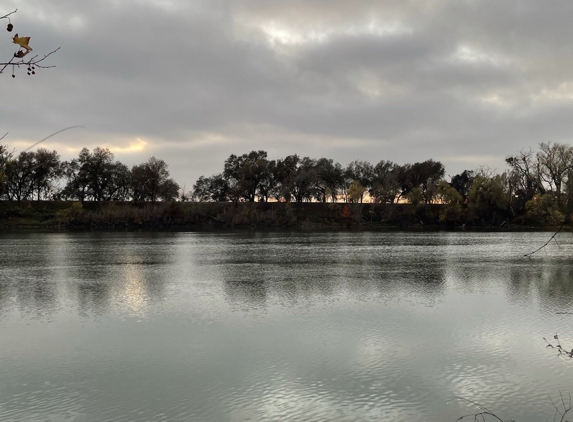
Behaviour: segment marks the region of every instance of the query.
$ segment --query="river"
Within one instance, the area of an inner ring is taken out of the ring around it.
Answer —
[[[343,421],[450,422],[477,409],[454,397],[464,397],[488,407],[502,418],[525,422],[552,421],[556,405],[573,393],[573,360],[561,357],[544,342],[559,332],[563,346],[573,349],[573,316],[563,312],[573,312],[573,237],[568,232],[529,259],[522,256],[546,242],[550,233],[394,232],[48,233],[12,233],[0,235],[0,421],[231,421]]]

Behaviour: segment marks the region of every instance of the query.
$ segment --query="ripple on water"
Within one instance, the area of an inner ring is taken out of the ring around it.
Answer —
[[[556,313],[569,311],[573,301],[571,239],[563,238],[562,247],[524,262],[518,256],[547,237],[541,233],[395,233],[137,234],[85,234],[6,236],[0,244],[0,380],[0,421],[27,420],[144,421],[148,420],[271,421],[450,421],[473,409],[463,403],[444,404],[454,396],[470,397],[507,417],[530,422],[553,416],[553,408],[547,396],[569,391],[573,365],[546,348],[542,338],[562,333],[564,345],[573,346],[567,335],[573,331],[573,317]]]

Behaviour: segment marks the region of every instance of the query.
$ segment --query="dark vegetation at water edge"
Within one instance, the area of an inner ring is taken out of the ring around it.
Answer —
[[[320,203],[236,202],[232,203],[164,202],[151,203],[141,202],[88,202],[52,201],[23,201],[19,203],[10,201],[0,201],[0,228],[7,229],[23,227],[96,228],[206,228],[248,228],[283,227],[287,228],[338,227],[370,227],[399,226],[404,227],[420,225],[424,220],[430,225],[438,223],[441,205],[422,205],[417,207],[410,204],[360,204]]]
[[[516,224],[498,214],[492,220],[484,220],[471,209],[465,208],[461,217],[454,220],[447,219],[452,208],[445,204],[401,204],[353,203],[239,202],[213,202],[209,203],[191,202],[132,202],[122,201],[110,202],[34,201],[0,201],[0,230],[23,228],[89,229],[94,228],[119,229],[158,228],[185,228],[206,229],[229,228],[373,228],[394,227],[405,228],[428,227],[454,227],[515,228]],[[522,225],[518,227],[532,227]]]

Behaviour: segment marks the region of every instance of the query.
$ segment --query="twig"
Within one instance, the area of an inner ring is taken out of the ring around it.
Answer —
[[[4,139],[8,134],[8,132],[7,132],[2,136],[0,137],[0,141]]]
[[[551,241],[555,239],[556,235],[560,232],[568,221],[572,215],[568,215],[567,217],[559,227],[557,231],[552,235],[546,243],[534,251],[526,254],[525,253],[524,257],[527,257],[532,255],[536,253],[546,247]]]
[[[485,416],[489,416],[495,419],[500,422],[506,422],[498,416],[494,413],[484,406],[472,400],[457,396],[453,400],[461,400],[467,402],[471,404],[481,411],[476,413],[465,415],[460,417],[455,421],[457,422],[469,417],[474,417],[474,422],[478,422],[478,417],[481,417],[482,421],[485,421]],[[507,422],[516,422],[513,420],[509,420]]]
[[[0,73],[1,75],[8,66],[12,66],[12,68],[24,66],[34,66],[45,69],[50,68],[56,67],[53,65],[47,66],[39,64],[50,56],[58,51],[62,47],[59,47],[54,50],[43,56],[42,58],[38,59],[38,55],[32,57],[26,61],[22,60],[18,61],[14,61],[15,57],[13,57],[7,62],[0,62]]]
[[[18,10],[19,9],[15,9],[15,10],[6,14],[7,15],[0,16],[0,19],[4,19],[9,17],[11,15],[17,12]]]
[[[559,337],[556,333],[556,335],[554,335],[554,339],[558,341],[557,342],[555,346],[551,343],[545,338],[542,338],[545,340],[547,344],[546,348],[552,348],[557,349],[558,353],[558,356],[563,355],[565,355],[569,357],[569,358],[573,358],[573,349],[570,351],[565,350],[560,343]]]
[[[566,414],[571,410],[571,395],[569,395],[569,405],[566,405],[562,394],[560,390],[559,392],[560,396],[562,405],[563,405],[563,412],[560,411],[558,405],[557,406],[549,396],[549,398],[555,409],[554,422],[555,422],[557,415],[561,415],[559,422],[564,422]]]

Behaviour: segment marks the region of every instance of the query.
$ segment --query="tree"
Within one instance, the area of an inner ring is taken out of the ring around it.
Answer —
[[[0,197],[4,196],[5,183],[6,177],[6,168],[7,164],[12,158],[12,153],[8,151],[7,147],[3,145],[0,145]],[[0,138],[1,141],[5,135]]]
[[[365,161],[355,160],[346,166],[347,179],[352,180],[352,182],[356,181],[365,189],[359,199],[360,203],[363,201],[364,195],[368,190],[372,188],[374,174],[374,170],[371,164]]]
[[[443,178],[445,171],[443,164],[439,162],[430,159],[423,162],[417,162],[413,164],[406,164],[400,167],[397,171],[397,178],[401,191],[401,196],[407,196],[414,188],[421,187],[422,200],[427,203],[431,202],[438,182]]]
[[[296,202],[311,201],[313,197],[317,197],[316,190],[316,186],[318,178],[315,169],[315,160],[305,156],[300,162],[294,172],[290,174],[288,178],[290,190]]]
[[[230,200],[230,188],[227,181],[222,173],[208,178],[201,176],[193,186],[193,191],[192,196],[193,200],[201,202],[213,201],[214,202],[225,202]]]
[[[362,202],[363,197],[365,192],[367,191],[366,187],[362,186],[360,182],[358,180],[354,180],[351,184],[348,190],[348,195],[349,201],[353,203]]]
[[[270,160],[272,161],[268,161],[267,167],[259,184],[258,190],[257,197],[260,202],[268,202],[269,199],[276,196],[277,193],[278,181],[276,177],[276,166],[277,164],[275,160]]]
[[[169,176],[168,166],[164,160],[152,157],[145,163],[134,166],[131,171],[132,195],[133,200],[138,201],[147,201],[156,202],[157,200],[170,201],[174,200],[178,196],[179,186]]]
[[[445,181],[441,181],[438,185],[436,195],[438,200],[442,205],[439,218],[441,222],[455,222],[462,216],[462,204],[464,200],[463,196],[454,188],[450,186],[450,184]]]
[[[252,151],[241,156],[231,155],[225,162],[223,175],[228,181],[231,188],[237,200],[242,198],[250,202],[254,202],[261,184],[267,176],[268,168],[267,152],[262,151]]]
[[[64,163],[64,173],[67,180],[67,183],[62,193],[64,197],[83,201],[87,199],[98,201],[121,200],[127,199],[130,195],[130,188],[131,182],[129,169],[125,165],[118,161],[114,161],[114,155],[109,149],[105,148],[95,147],[92,153],[86,148],[82,149],[77,159]]]
[[[295,155],[290,155],[282,159],[277,160],[276,169],[276,175],[275,177],[278,183],[278,195],[277,200],[283,199],[287,202],[290,202],[292,195],[292,180],[299,166],[300,159],[298,155],[294,154]]]
[[[565,212],[562,212],[558,198],[550,193],[537,194],[525,204],[526,212],[524,216],[526,221],[533,224],[542,225],[560,225],[563,221],[567,221]]]
[[[525,204],[534,197],[537,193],[544,194],[545,190],[541,180],[540,170],[540,166],[535,156],[531,150],[521,150],[518,154],[506,158],[506,162],[511,168],[509,176],[509,180],[511,184],[517,200],[516,205],[516,210],[518,214],[522,213],[525,209]]]
[[[491,219],[504,213],[507,209],[509,196],[507,190],[507,176],[504,172],[504,174],[491,177],[480,175],[476,176],[468,195],[469,207],[482,219]]]
[[[407,199],[409,203],[413,204],[414,206],[418,206],[423,200],[423,192],[421,187],[419,186],[418,186],[414,188],[410,190],[410,191],[406,196]]]
[[[450,187],[454,188],[463,198],[465,202],[472,184],[475,177],[475,173],[470,170],[465,170],[460,174],[458,174],[452,177],[450,184]]]
[[[34,169],[35,165],[33,152],[21,152],[16,159],[7,161],[5,172],[5,191],[8,199],[17,201],[26,200],[32,196],[34,189]]]
[[[421,187],[424,200],[427,204],[431,202],[438,182],[442,179],[445,173],[445,169],[442,163],[431,159],[430,159],[420,163],[415,163],[411,168],[412,176],[415,182],[415,185]]]
[[[39,148],[34,155],[35,166],[34,164],[33,179],[34,187],[36,194],[36,198],[39,202],[42,198],[47,199],[54,188],[54,183],[62,174],[62,169],[59,154],[55,151],[49,151],[43,148]]]
[[[399,170],[399,166],[390,161],[381,160],[373,169],[373,177],[372,186],[370,191],[370,195],[376,202],[383,203],[394,203],[400,191],[400,183],[399,185],[397,174]]]
[[[49,65],[45,65],[44,62],[47,58],[58,51],[59,47],[41,57],[37,55],[31,56],[26,59],[25,58],[33,50],[29,45],[30,37],[19,37],[19,33],[16,33],[13,38],[13,43],[19,45],[18,49],[8,61],[0,62],[0,74],[3,74],[7,68],[11,68],[13,79],[15,76],[15,70],[25,67],[28,75],[35,75],[36,70],[56,67]],[[11,21],[11,16],[18,12],[16,8],[15,10],[0,16],[0,20],[8,20],[7,31],[12,32],[15,28]]]
[[[568,172],[573,169],[573,148],[567,145],[556,143],[554,144],[550,143],[539,143],[540,150],[536,155],[540,170],[540,177],[549,185],[551,189],[559,198],[562,192],[562,188],[566,179]]]
[[[316,199],[321,202],[326,202],[329,198],[332,202],[336,202],[338,194],[342,188],[344,181],[344,170],[339,163],[334,163],[333,159],[321,158],[315,162],[314,168],[316,176],[315,185],[315,189]]]

